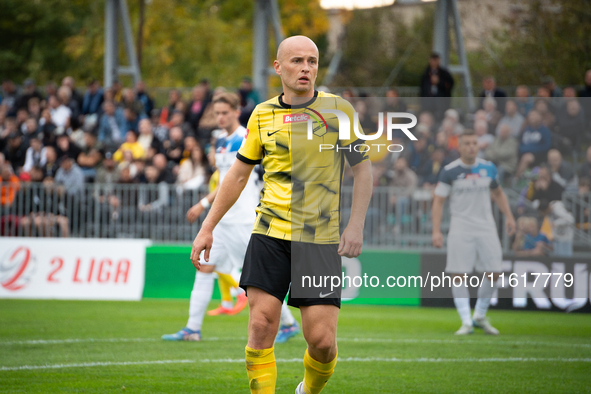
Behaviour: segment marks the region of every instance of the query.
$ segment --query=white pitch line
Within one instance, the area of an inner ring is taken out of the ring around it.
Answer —
[[[42,339],[34,340],[14,341],[0,342],[0,345],[50,345],[57,344],[80,343],[105,342],[115,343],[118,342],[135,342],[154,341],[158,340],[154,338],[85,338],[83,339],[64,339],[46,340]]]
[[[591,344],[583,343],[548,342],[540,341],[517,341],[489,340],[457,339],[401,339],[379,338],[353,338],[344,337],[336,340],[346,342],[377,343],[400,343],[407,344],[422,343],[427,344],[431,343],[436,344],[470,344],[493,345],[519,345],[565,347],[591,348]],[[81,339],[46,339],[0,342],[0,346],[19,345],[48,345],[78,343],[96,343],[105,342],[109,343],[126,342],[148,342],[161,341],[157,338],[85,338]],[[206,337],[201,340],[210,342],[225,341],[243,341],[247,339],[246,337],[234,337],[228,338],[210,337]]]
[[[80,339],[53,339],[46,340],[42,339],[34,340],[12,341],[0,342],[0,346],[19,345],[51,345],[58,344],[81,343],[96,343],[105,342],[109,343],[126,342],[150,342],[159,341],[162,339],[156,338],[84,338]],[[207,338],[203,338],[202,341],[220,341],[243,340],[248,339],[245,337],[222,338],[214,337],[209,337]]]
[[[581,343],[582,344],[558,342],[528,341],[509,341],[483,340],[483,341],[467,339],[399,339],[377,338],[338,338],[337,341],[354,342],[364,342],[387,343],[406,343],[410,344],[415,343],[453,344],[473,344],[496,345],[502,344],[507,345],[529,345],[536,346],[540,345],[564,347],[576,347],[591,348],[591,344]]]
[[[461,359],[439,358],[420,358],[410,359],[370,357],[369,358],[350,357],[346,358],[338,358],[338,362],[381,362],[404,363],[472,363],[476,362],[480,363],[529,362],[571,362],[591,363],[591,358],[525,358],[521,357],[501,358],[465,358]],[[5,366],[0,367],[0,371],[36,370],[43,369],[64,369],[64,368],[124,366],[159,364],[200,363],[245,363],[244,359],[201,359],[197,360],[166,360],[119,362],[98,362],[67,364],[41,365],[27,365],[11,367]],[[301,363],[301,358],[293,358],[289,359],[277,359],[276,362],[281,363],[290,363],[294,362]]]
[[[153,364],[162,364],[185,363],[194,363],[194,360],[158,360],[154,361],[123,362],[93,362],[87,363],[65,364],[43,365],[28,365],[13,367],[0,367],[0,371],[30,370],[47,369],[61,369],[66,368],[89,367],[114,366],[142,365]]]

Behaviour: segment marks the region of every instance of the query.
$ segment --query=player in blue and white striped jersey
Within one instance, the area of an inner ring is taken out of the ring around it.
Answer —
[[[234,282],[233,286],[239,290],[238,301],[234,307],[231,301],[222,301],[222,306],[207,313],[211,315],[225,314],[232,315],[240,312],[248,304],[243,290],[238,288],[238,283],[233,280],[231,274],[236,271],[242,269],[244,258],[256,216],[255,208],[259,203],[260,189],[257,184],[258,175],[253,171],[245,181],[244,190],[236,202],[226,213],[213,232],[214,241],[207,260],[202,262],[196,276],[190,300],[189,317],[186,327],[175,333],[163,335],[161,339],[173,341],[201,341],[201,329],[207,307],[212,297],[214,278],[214,270],[221,279],[223,275],[226,281]],[[237,160],[236,155],[248,135],[248,130],[239,124],[240,106],[239,98],[235,94],[223,93],[213,97],[213,108],[217,124],[223,131],[216,141],[215,154],[215,166],[219,173],[219,184],[221,184],[233,163]],[[278,342],[284,342],[299,332],[299,325],[284,302],[281,313],[282,336],[278,337]],[[210,205],[218,194],[219,186],[189,210],[187,217],[190,222],[194,222]]]
[[[432,206],[432,240],[434,247],[443,247],[443,236],[440,228],[443,205],[446,198],[450,197],[451,220],[447,243],[447,259],[446,272],[459,277],[476,271],[488,274],[494,273],[493,282],[487,276],[478,290],[478,298],[473,315],[471,318],[470,297],[466,282],[459,287],[451,286],[455,304],[463,324],[456,334],[463,335],[472,333],[474,327],[483,328],[486,333],[496,335],[500,332],[485,319],[498,274],[502,272],[502,251],[492,211],[491,199],[497,204],[500,210],[506,217],[506,233],[511,236],[515,230],[515,221],[506,196],[499,184],[496,166],[488,161],[478,158],[478,137],[471,131],[466,131],[459,138],[459,148],[460,158],[445,166],[440,174]]]

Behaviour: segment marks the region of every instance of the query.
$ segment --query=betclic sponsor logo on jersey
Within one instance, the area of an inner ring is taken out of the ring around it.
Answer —
[[[311,116],[305,113],[299,113],[297,114],[290,114],[284,115],[283,120],[284,124],[288,123],[305,122],[309,120]]]

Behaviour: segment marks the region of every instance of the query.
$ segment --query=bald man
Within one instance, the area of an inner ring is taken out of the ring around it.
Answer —
[[[364,222],[373,184],[370,164],[366,152],[357,152],[350,146],[358,140],[339,140],[338,118],[324,114],[322,121],[315,120],[323,109],[338,109],[354,120],[353,107],[340,97],[318,91],[314,88],[318,69],[319,53],[313,41],[303,35],[286,38],[279,46],[274,67],[282,82],[284,93],[256,106],[249,120],[246,140],[238,152],[237,158],[221,184],[218,195],[193,244],[191,259],[197,269],[201,270],[200,253],[205,250],[204,259],[208,261],[213,239],[212,230],[238,198],[254,166],[261,163],[265,171],[260,203],[245,258],[240,285],[247,292],[250,311],[248,331],[248,342],[245,350],[247,371],[251,393],[274,393],[277,376],[273,344],[279,326],[282,302],[288,294],[288,304],[301,310],[303,335],[308,345],[304,355],[304,379],[296,389],[296,393],[316,394],[321,392],[334,370],[337,358],[336,335],[341,289],[320,288],[306,289],[314,292],[310,298],[292,297],[297,276],[292,283],[292,270],[308,273],[309,265],[323,267],[332,275],[341,276],[341,256],[356,257],[361,253]],[[341,182],[346,158],[354,173],[353,203],[349,222],[343,233],[339,234]],[[315,119],[313,136],[306,138],[307,119]],[[319,151],[320,143],[340,147],[335,150]],[[354,122],[350,121],[352,135]]]

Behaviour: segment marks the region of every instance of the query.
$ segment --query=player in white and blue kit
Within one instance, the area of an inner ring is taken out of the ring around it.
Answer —
[[[486,316],[498,274],[502,273],[502,251],[492,210],[491,199],[498,205],[500,210],[506,217],[506,233],[511,236],[515,229],[515,221],[506,196],[499,184],[496,166],[488,161],[478,158],[478,137],[471,131],[466,131],[459,138],[459,148],[460,158],[445,166],[439,176],[432,207],[432,240],[434,247],[443,247],[443,237],[440,228],[443,205],[446,198],[450,197],[451,220],[447,243],[447,259],[446,272],[455,276],[462,276],[475,271],[488,274],[494,273],[493,282],[487,276],[478,290],[478,298],[472,318],[471,315],[469,290],[464,282],[460,287],[451,286],[454,302],[463,324],[456,334],[461,335],[473,333],[473,327],[482,328],[488,334],[497,335],[499,331],[489,323]]]
[[[258,175],[253,170],[244,189],[239,198],[219,222],[213,233],[214,240],[208,261],[202,260],[201,268],[197,272],[190,301],[189,318],[187,326],[176,333],[164,335],[161,339],[179,341],[201,341],[201,328],[207,307],[212,298],[214,279],[214,270],[220,274],[230,274],[241,269],[256,216],[255,208],[259,203],[260,188],[257,183]],[[236,159],[236,155],[247,135],[247,130],[239,124],[240,108],[240,100],[235,94],[223,93],[215,96],[212,103],[218,127],[224,131],[217,139],[215,150],[215,166],[219,173],[218,187],[188,211],[187,217],[192,223],[212,203],[226,174]],[[282,325],[289,327],[289,334],[277,339],[285,341],[299,332],[299,326],[284,302],[281,318]],[[222,305],[219,309],[230,315],[239,312],[246,304],[246,297],[242,293],[234,310]],[[245,293],[239,287],[238,292]]]

